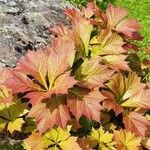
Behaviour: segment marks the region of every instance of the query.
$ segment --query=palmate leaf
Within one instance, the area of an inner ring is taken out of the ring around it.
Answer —
[[[113,140],[113,134],[112,134],[108,132],[109,131],[105,132],[102,127],[100,127],[100,128],[96,130],[93,128],[89,136],[88,135],[89,144],[91,148],[96,148],[97,146],[98,150],[108,150],[112,149],[110,150],[115,150],[115,142]]]
[[[39,104],[33,107],[30,111],[28,115],[28,117],[32,117],[36,119],[35,120],[36,126],[40,133],[44,132],[48,129],[54,126],[55,122],[55,118],[52,118],[52,115],[49,109],[47,107],[46,109],[46,104],[42,103],[40,104]]]
[[[90,88],[94,88],[98,87],[103,86],[103,83],[111,78],[111,76],[114,72],[113,70],[107,69],[109,68],[105,65],[100,65],[100,59],[99,57],[97,58],[89,59],[85,59],[85,60],[75,73],[75,78],[81,82],[79,83],[89,87]]]
[[[55,44],[55,48],[50,48],[51,51],[48,51],[40,50],[36,52],[34,51],[29,51],[26,56],[23,57],[19,62],[15,70],[13,70],[12,74],[12,78],[11,78],[5,82],[5,85],[12,90],[13,93],[16,93],[23,92],[21,93],[28,92],[25,97],[30,98],[30,102],[34,105],[38,103],[42,100],[51,96],[53,93],[58,94],[67,94],[67,92],[68,88],[72,87],[76,82],[73,77],[70,76],[70,71],[69,71],[71,68],[70,64],[72,64],[71,61],[69,65],[69,63],[67,50],[63,50],[65,51],[61,53],[56,53],[56,46]],[[74,52],[74,48],[73,46],[69,44],[71,49],[68,50],[69,54],[72,49],[73,54]],[[59,45],[58,48],[60,47]]]
[[[141,107],[141,108],[145,107],[149,108],[149,104],[148,102],[146,107],[145,105],[144,107],[144,103],[146,105],[146,102],[144,101],[148,101],[148,94],[145,90],[145,93],[147,93],[147,96],[143,95],[145,85],[139,81],[142,80],[134,73],[129,73],[128,77],[123,76],[121,73],[117,73],[119,74],[115,74],[112,79],[111,79],[109,83],[106,84],[112,92],[114,95],[115,96],[111,96],[113,94],[110,94],[110,98],[112,100],[124,107],[137,107],[137,108]],[[109,97],[109,94],[107,94],[108,95]]]
[[[19,131],[21,131],[22,124],[25,123],[25,122],[21,116],[22,116],[28,111],[25,111],[25,109],[23,105],[19,103],[13,103],[8,105],[4,104],[0,104],[0,130],[4,129],[4,128],[7,124],[7,130],[11,132],[11,133],[16,130]]]
[[[118,150],[134,150],[132,149],[136,150],[140,150],[139,149],[141,145],[141,138],[134,135],[136,134],[132,133],[130,132],[132,131],[121,130],[119,131],[114,131],[114,139],[116,143],[117,149]]]
[[[23,144],[23,147],[27,150],[43,150],[44,146],[43,138],[42,138],[41,134],[34,132],[35,133],[31,133],[33,134],[31,135],[26,139],[24,140],[22,146]]]
[[[66,105],[66,97],[61,95],[55,95],[51,97],[51,98],[47,104],[43,103],[41,103],[37,105],[32,108],[28,115],[28,117],[34,117],[36,122],[37,128],[41,134],[42,133],[44,132],[48,129],[51,128],[55,125],[57,125],[63,128],[65,127],[67,123],[70,118],[68,107]]]
[[[85,10],[84,8],[84,13],[81,13],[78,11],[74,9],[67,9],[66,8],[65,13],[72,21],[72,30],[70,30],[66,28],[62,25],[57,26],[52,29],[51,30],[53,34],[63,38],[64,39],[71,40],[75,43],[76,49],[79,53],[80,58],[81,57],[84,57],[88,55],[89,51],[89,46],[90,38],[93,28],[92,24],[91,26],[89,19],[88,21],[85,16],[82,15],[85,13],[86,16],[91,16],[89,15],[93,12],[87,13],[86,8]]]
[[[124,116],[123,120],[125,127],[125,128],[127,131],[131,131],[135,133],[137,135],[143,137],[145,137],[147,133],[148,128],[146,127],[150,126],[150,122],[143,116],[140,114],[136,112],[130,112],[129,114],[125,114],[125,118]]]
[[[101,59],[102,63],[107,65],[114,70],[130,70],[126,61],[125,60],[127,56],[126,55],[127,51],[123,48],[123,46],[125,43],[121,37],[116,33],[112,33],[109,28],[104,30],[102,30],[98,36],[99,37],[93,37],[90,42],[91,46],[91,56],[94,57],[101,56]]]
[[[70,16],[70,18],[72,22],[72,28],[75,34],[74,36],[76,36],[80,41],[81,44],[82,42],[84,52],[83,52],[84,54],[82,55],[88,55],[89,51],[89,44],[91,35],[93,28],[93,27],[90,23],[90,21],[85,17],[89,17],[90,18],[93,14],[92,10],[90,9],[89,8],[90,12],[89,10],[90,13],[87,13],[87,11],[84,7],[83,12],[82,11],[80,12],[74,9],[67,9],[66,8],[65,13],[69,18]]]
[[[101,27],[102,29],[106,27],[107,22],[107,18],[106,17],[105,12],[104,12],[100,9],[101,8],[96,5],[94,4],[96,3],[90,2],[89,1],[87,9],[88,8],[89,8],[93,11],[91,12],[94,12],[94,14],[90,19],[91,24],[96,25],[97,27],[97,25]],[[94,15],[94,19],[92,18]]]
[[[73,77],[70,76],[70,71],[73,60],[70,61],[68,58],[71,53],[75,54],[74,51],[74,45],[68,42],[68,52],[64,45],[63,48],[59,45],[64,43],[57,40],[53,43],[53,47],[46,50],[40,50],[36,52],[34,51],[29,51],[29,53],[21,59],[16,68],[12,72],[12,77],[4,83],[7,87],[12,88],[12,92],[16,94],[20,92],[25,93],[25,97],[30,99],[28,100],[33,106],[28,116],[35,118],[36,125],[38,130],[42,133],[48,129],[56,125],[63,127],[65,127],[67,123],[70,118],[68,108],[66,105],[66,97],[60,94],[68,94],[68,89],[72,87],[76,82]],[[74,57],[71,58],[74,59]],[[45,103],[40,103],[43,102]],[[67,48],[67,44],[66,45]]]
[[[82,41],[78,35],[76,35],[77,33],[73,30],[69,29],[62,24],[60,24],[56,26],[51,29],[50,30],[55,37],[60,38],[67,41],[73,41],[74,45],[75,43],[75,48],[78,52],[80,57],[86,56],[85,55],[84,46]]]
[[[104,91],[106,92],[102,92],[105,97],[108,97],[103,101],[102,108],[105,109],[109,110],[113,109],[115,111],[116,115],[117,115],[124,111],[122,106],[118,104],[115,100],[116,99],[114,94],[110,92]]]
[[[47,132],[46,134],[42,135],[38,133],[34,132],[29,138],[25,139],[23,145],[26,150],[61,150],[71,150],[69,149],[76,150],[81,150],[81,149],[77,142],[77,138],[76,137],[72,137],[69,132],[70,132],[71,128],[71,126],[67,126],[66,129],[59,128],[54,128]]]
[[[119,54],[126,53],[126,52],[123,48],[122,46],[126,43],[122,41],[124,40],[116,33],[112,33],[110,29],[108,28],[109,29],[102,30],[98,36],[97,37],[93,37],[93,39],[91,39],[90,44],[92,44],[93,46],[91,49],[92,56],[105,55]],[[95,43],[97,45],[94,45]]]
[[[49,132],[45,134],[43,138],[44,138],[46,144],[45,144],[46,146],[44,147],[49,147],[48,150],[60,150],[58,149],[65,150],[71,150],[69,149],[76,150],[81,150],[81,149],[77,142],[76,143],[77,139],[76,137],[72,137],[69,132],[70,132],[71,128],[71,126],[67,126],[67,128],[66,129],[62,129],[58,127],[59,128],[54,128],[49,131]]]
[[[74,42],[70,39],[67,40],[66,38],[66,40],[61,38],[53,38],[52,42],[50,43],[52,43],[53,51],[55,51],[57,53],[65,53],[63,52],[67,53],[67,57],[69,65],[72,66],[75,58],[75,54],[76,50],[75,51],[75,46]]]
[[[87,21],[81,20],[79,23],[75,24],[73,28],[76,34],[77,37],[78,35],[81,40],[84,46],[84,52],[87,57],[89,52],[89,47],[90,39],[93,28],[93,26],[89,23],[91,22]]]
[[[92,4],[94,3],[88,3],[86,7],[84,7],[79,11],[76,9],[67,9],[69,8],[65,9],[65,13],[69,16],[73,23],[78,22],[83,18],[87,20],[91,18],[94,14],[94,9],[95,5]]]
[[[147,90],[143,90],[139,91],[139,93],[135,96],[130,98],[126,101],[123,103],[122,102],[122,106],[127,107],[135,107],[139,108],[137,107],[144,109],[149,109],[150,107],[150,102],[149,98],[150,94],[150,90],[148,88]]]
[[[104,96],[108,97],[103,103],[103,107],[110,110],[111,109],[113,109],[116,113],[117,115],[122,112],[124,116],[123,115],[123,120],[125,127],[126,130],[130,131],[135,132],[136,135],[143,136],[143,137],[146,135],[147,127],[150,123],[146,120],[144,116],[138,112],[131,111],[128,115],[128,113],[126,113],[126,109],[131,108],[144,109],[148,109],[150,108],[149,101],[149,89],[148,91],[144,89],[145,85],[144,84],[140,82],[140,77],[139,77],[134,73],[129,73],[128,77],[123,76],[120,72],[119,74],[115,74],[113,78],[111,79],[109,83],[106,84],[112,92],[108,91],[104,92]]]
[[[107,22],[107,26],[110,26],[112,30],[116,30],[118,32],[123,34],[128,37],[128,38],[137,40],[141,40],[142,38],[138,33],[137,31],[140,29],[140,25],[138,24],[136,20],[132,19],[124,19],[127,15],[128,14],[126,10],[122,8],[116,7],[112,6],[114,5],[109,5],[109,6],[106,11]]]
[[[79,87],[75,87],[71,89],[70,89],[67,101],[67,104],[70,109],[71,113],[74,115],[77,120],[83,115],[87,117],[87,118],[91,120],[95,120],[99,122],[100,118],[100,111],[101,109],[100,102],[104,100],[105,98],[99,91],[98,89],[93,90],[87,89],[89,88]]]
[[[111,68],[111,69],[116,70],[126,70],[130,71],[130,69],[128,65],[128,62],[124,60],[126,60],[126,55],[119,54],[117,55],[111,55],[103,56],[102,58],[102,62]]]
[[[106,15],[108,20],[108,22],[111,27],[115,27],[120,21],[126,17],[128,13],[126,9],[121,8],[117,7],[112,6],[114,5],[109,5],[109,6],[106,11]]]

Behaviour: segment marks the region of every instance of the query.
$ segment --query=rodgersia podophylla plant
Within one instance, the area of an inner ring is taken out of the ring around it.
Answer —
[[[80,11],[73,9],[66,9],[64,13],[68,16],[71,25],[69,27],[62,24],[56,26],[51,29],[52,37],[51,46],[37,51],[30,51],[19,60],[15,68],[11,69],[1,69],[0,74],[0,126],[1,134],[5,132],[7,136],[15,139],[19,137],[25,150],[90,150],[94,149],[99,150],[133,150],[150,149],[150,140],[149,136],[150,118],[149,112],[150,106],[150,91],[149,80],[147,80],[148,75],[145,70],[149,69],[147,63],[142,63],[138,61],[137,48],[133,43],[134,40],[141,40],[142,38],[138,32],[140,28],[139,24],[133,19],[127,19],[127,10],[109,5],[106,11],[102,11],[92,3],[90,3]]]

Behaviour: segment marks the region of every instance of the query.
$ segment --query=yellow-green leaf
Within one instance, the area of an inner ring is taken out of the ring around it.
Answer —
[[[21,131],[22,123],[23,125],[24,121],[22,118],[19,118],[13,121],[14,122],[9,122],[8,125],[7,129],[8,127],[8,129],[11,133],[16,130],[19,131]]]
[[[58,149],[65,150],[71,150],[69,149],[76,150],[81,150],[81,149],[77,142],[76,143],[77,139],[76,137],[72,137],[69,132],[71,130],[71,126],[67,126],[67,128],[65,129],[59,128],[61,127],[51,129],[50,131],[43,136],[44,141],[46,146],[44,147],[51,147],[47,150],[60,150]]]
[[[108,150],[112,149],[110,150],[115,150],[115,146],[114,148],[115,142],[113,140],[113,134],[112,134],[108,132],[109,131],[105,132],[102,127],[100,127],[100,128],[96,130],[93,128],[92,129],[90,136],[88,136],[89,142],[91,143],[89,143],[91,147],[92,148],[96,148],[94,147],[98,146],[98,149],[101,150]]]

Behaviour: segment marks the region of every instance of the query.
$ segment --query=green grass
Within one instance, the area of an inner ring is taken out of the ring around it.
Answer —
[[[115,0],[114,3],[116,6],[120,6],[125,8],[128,9],[129,13],[129,17],[137,19],[142,27],[142,30],[140,31],[144,38],[144,40],[140,42],[139,43],[141,47],[150,47],[150,0]]]

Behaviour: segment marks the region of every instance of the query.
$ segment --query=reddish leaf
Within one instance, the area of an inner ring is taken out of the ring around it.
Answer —
[[[99,116],[101,107],[99,103],[104,100],[104,98],[100,92],[96,89],[93,91],[92,91],[88,89],[79,87],[76,87],[72,89],[71,90],[68,97],[67,104],[70,109],[70,110],[77,120],[83,115],[84,115],[89,119],[90,119],[94,120],[99,121],[100,115]]]
[[[30,79],[24,74],[19,72],[20,73],[13,71],[12,72],[12,77],[8,80],[6,80],[5,85],[12,90],[13,93],[17,93],[22,92],[31,91],[36,89],[40,89],[41,88],[37,85]]]
[[[54,50],[52,46],[52,48],[50,48],[54,51],[49,52],[47,52],[41,50],[36,52],[34,51],[30,52],[29,50],[28,54],[21,59],[20,63],[18,63],[17,67],[12,73],[12,78],[11,78],[5,82],[5,85],[7,85],[7,87],[11,88],[13,93],[26,92],[27,92],[26,97],[30,98],[30,102],[34,105],[40,101],[51,96],[53,93],[57,94],[67,94],[68,89],[72,87],[76,82],[73,77],[70,76],[70,71],[71,67],[73,60],[70,59],[70,65],[69,63],[67,49],[66,51],[65,49],[63,53],[55,53],[56,49],[60,47],[55,45]],[[75,47],[71,47],[73,51],[73,49]],[[74,59],[73,56],[72,59]]]
[[[78,36],[79,40],[80,38],[80,43],[84,44],[83,45],[83,52],[81,52],[85,55],[88,55],[89,49],[89,44],[91,35],[93,28],[93,27],[90,23],[89,21],[80,20],[82,21],[78,23],[73,26],[73,27],[75,34],[74,36]]]
[[[105,99],[107,100],[104,100],[103,103],[102,108],[105,109],[109,110],[113,109],[115,111],[116,115],[117,115],[124,111],[123,108],[123,107],[116,103],[114,94],[106,91],[101,93],[106,97],[109,97]]]
[[[112,109],[118,114],[124,111],[122,110],[128,107],[129,108],[141,108],[148,109],[150,108],[149,101],[149,93],[148,91],[144,89],[145,85],[139,81],[142,80],[134,73],[129,73],[128,77],[123,76],[121,73],[116,73],[111,80],[106,84],[109,89],[106,91],[102,91],[103,95],[108,98],[107,99],[103,101],[103,108],[105,108],[109,110]]]
[[[95,6],[91,3],[89,3],[88,2],[87,7],[83,7],[81,11],[79,11],[76,9],[65,9],[65,14],[69,17],[70,17],[73,23],[73,24],[79,22],[84,19],[85,20],[89,20],[94,14],[93,7]]]
[[[72,40],[74,43],[76,47],[76,49],[80,54],[82,57],[85,55],[84,46],[83,42],[81,38],[77,32],[79,32],[74,30],[75,29],[70,30],[68,29],[63,25],[59,25],[51,29],[51,31],[53,34],[59,36],[57,37],[65,40],[70,40],[68,41]]]
[[[90,38],[93,28],[93,27],[90,23],[90,21],[85,18],[82,13],[81,11],[81,13],[74,9],[67,9],[65,10],[65,14],[66,14],[70,17],[72,21],[72,25],[73,33],[71,37],[74,37],[72,38],[74,42],[75,42],[77,47],[79,47],[80,51],[78,52],[80,52],[82,56],[88,55],[89,46]],[[82,49],[82,53],[81,51]],[[78,51],[78,48],[77,49]]]
[[[54,82],[52,81],[56,79],[55,78],[62,74],[70,69],[70,66],[68,61],[67,60],[67,56],[65,52],[63,53],[58,53],[60,54],[52,53],[50,54],[47,61],[47,66],[48,78],[50,82],[50,84],[53,84],[52,82]],[[51,88],[51,85],[50,86]]]
[[[70,18],[73,23],[74,24],[80,21],[80,20],[85,19],[83,15],[82,17],[82,12],[79,11],[73,8],[74,9],[65,9],[65,11],[64,11],[66,15]]]
[[[88,3],[86,8],[84,8],[83,6],[82,11],[83,16],[85,16],[85,18],[90,18],[94,15],[93,4],[92,3]]]
[[[132,19],[124,19],[127,15],[127,11],[125,9],[117,7],[112,6],[114,5],[109,5],[109,6],[106,11],[106,15],[108,20],[108,26],[109,26],[114,30],[115,30],[120,33],[122,33],[128,37],[128,38],[132,39],[141,40],[142,38],[138,33],[137,31],[141,28],[140,27],[136,20]]]
[[[46,109],[46,104],[42,103],[40,104],[39,104],[33,107],[30,112],[29,111],[28,117],[33,117],[35,118],[36,126],[37,124],[37,129],[42,133],[46,131],[48,129],[54,126],[55,122],[55,118],[52,118],[52,115],[49,109],[47,107]]]
[[[67,53],[67,58],[70,66],[72,66],[74,61],[75,55],[75,47],[74,43],[71,39],[69,40],[66,39],[66,40],[59,38],[54,38],[52,42],[53,51],[55,51],[57,53]]]
[[[126,17],[128,13],[127,10],[126,10],[122,8],[112,6],[114,5],[109,5],[109,6],[106,11],[106,15],[108,20],[108,24],[112,27],[115,27],[120,21]]]
[[[23,144],[25,149],[30,150],[43,150],[44,146],[44,143],[42,137],[39,133],[32,133],[34,134],[30,135],[30,137],[26,139],[25,139]]]
[[[69,39],[69,34],[71,33],[71,29],[70,31],[64,24],[59,24],[55,26],[54,27],[49,29],[49,33],[50,31],[54,36],[58,36],[62,38],[63,39]]]
[[[99,7],[94,4],[96,3],[90,2],[92,3],[88,3],[88,7],[94,12],[94,18],[95,16],[94,20],[92,17],[90,20],[91,24],[96,25],[98,25],[102,28],[106,28],[107,20],[107,18],[105,12],[102,11]]]
[[[124,125],[125,123],[125,128],[127,131],[131,131],[135,133],[136,135],[140,136],[145,137],[147,133],[147,127],[148,125],[149,127],[150,123],[147,119],[146,121],[146,118],[140,114],[136,112],[130,112],[128,115],[127,113],[123,119]]]
[[[120,33],[122,33],[131,39],[140,40],[141,40],[144,38],[139,34],[136,32],[141,28],[139,24],[138,24],[136,20],[132,19],[125,19],[123,20],[117,25],[115,30]]]
[[[0,68],[0,76],[1,74],[0,79],[0,86],[2,86],[2,82],[3,83],[8,79],[11,77],[11,70],[8,69]]]
[[[45,67],[47,64],[48,55],[48,51],[40,50],[36,51],[38,52],[32,51],[28,51],[28,53],[19,60],[17,65],[15,69],[16,70],[22,73],[27,75],[31,75],[40,82],[44,82],[42,83],[46,84],[45,81],[46,76],[47,72],[47,68]]]
[[[46,130],[51,128],[55,125],[57,125],[64,128],[65,127],[67,123],[70,118],[68,108],[65,103],[65,98],[61,96],[55,96],[51,98],[48,104],[42,103],[37,105],[33,107],[29,113],[28,117],[34,117],[37,125],[37,129],[42,133],[46,131]]]

